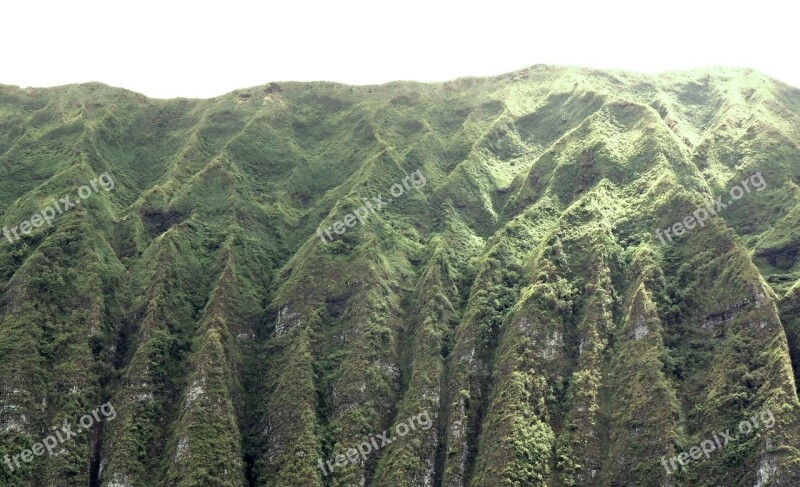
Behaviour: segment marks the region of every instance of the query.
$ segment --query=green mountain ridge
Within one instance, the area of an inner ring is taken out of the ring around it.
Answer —
[[[0,204],[4,227],[21,237],[0,239],[0,485],[5,486],[522,486],[792,486],[800,483],[800,432],[797,382],[800,371],[800,91],[749,69],[718,68],[654,75],[536,65],[507,75],[439,83],[395,82],[377,86],[282,82],[238,90],[216,98],[159,100],[97,83],[29,89],[0,85]],[[46,437],[57,423],[72,422],[109,401],[117,416],[12,471],[5,462]],[[768,411],[775,421],[670,470],[669,459]],[[71,197],[106,173],[114,188],[100,187],[74,207],[25,233],[21,224],[64,197]],[[727,206],[680,233],[673,227],[719,196]],[[380,196],[384,204],[359,221],[349,218]],[[424,412],[432,427],[397,431]],[[372,452],[336,463],[373,437]],[[394,436],[385,446],[376,438],[385,431]],[[737,200],[731,190],[749,185]]]

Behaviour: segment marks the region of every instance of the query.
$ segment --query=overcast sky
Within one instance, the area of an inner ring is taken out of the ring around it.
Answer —
[[[797,58],[798,6],[786,0],[741,3],[696,1],[663,1],[660,7],[645,1],[502,1],[437,3],[433,1],[355,2],[350,0],[258,2],[231,0],[216,3],[155,1],[126,2],[9,0],[3,3],[0,19],[0,83],[24,86],[49,86],[88,81],[97,81],[134,90],[152,97],[213,97],[239,88],[285,80],[327,80],[355,84],[368,84],[399,80],[438,81],[473,75],[495,75],[540,63],[659,72],[715,65],[750,67],[800,87],[800,63]]]

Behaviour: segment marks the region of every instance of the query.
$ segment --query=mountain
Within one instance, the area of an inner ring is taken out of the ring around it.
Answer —
[[[0,245],[0,486],[471,486],[792,486],[800,484],[800,405],[796,391],[800,362],[800,91],[751,70],[720,68],[654,75],[536,65],[504,76],[429,84],[398,82],[377,86],[348,86],[331,83],[272,83],[209,99],[158,100],[96,83],[41,89],[0,86],[0,201],[3,235]]]

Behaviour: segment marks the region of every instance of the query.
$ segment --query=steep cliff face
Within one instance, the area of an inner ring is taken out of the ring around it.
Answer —
[[[800,429],[795,374],[800,368],[800,187],[800,91],[751,71],[719,69],[653,76],[539,66],[495,78],[355,87],[326,83],[274,83],[207,100],[158,100],[97,84],[39,90],[0,86],[0,206],[6,231],[0,245],[0,486],[426,486],[797,485],[800,481]],[[20,456],[63,424],[75,423],[103,403],[115,409],[43,455]]]

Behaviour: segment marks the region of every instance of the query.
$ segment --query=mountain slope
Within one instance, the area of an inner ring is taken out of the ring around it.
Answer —
[[[192,486],[197,485],[346,486],[796,485],[800,480],[800,430],[796,381],[800,358],[800,233],[800,91],[752,71],[720,68],[653,76],[542,65],[497,77],[428,84],[405,82],[359,87],[325,83],[273,83],[206,100],[155,100],[97,83],[35,90],[0,85],[0,206],[7,235],[0,243],[0,461],[0,485]],[[116,411],[58,447],[57,453],[14,465],[14,456],[105,402]],[[739,436],[699,457],[673,458],[728,429]],[[31,217],[66,197],[79,203],[44,223]],[[747,420],[753,431],[737,430]]]

